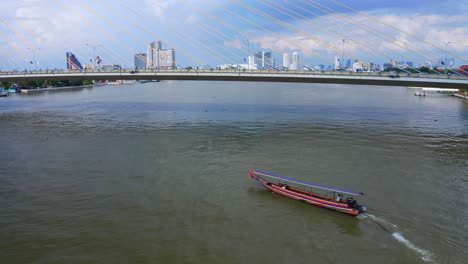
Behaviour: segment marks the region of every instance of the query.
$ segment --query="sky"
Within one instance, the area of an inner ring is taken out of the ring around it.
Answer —
[[[0,5],[0,70],[61,69],[66,68],[65,52],[73,52],[83,65],[89,63],[96,56],[100,56],[103,64],[119,64],[129,68],[134,68],[134,53],[145,53],[148,42],[163,41],[163,48],[174,48],[179,67],[244,63],[244,59],[258,51],[271,51],[278,64],[282,63],[283,53],[299,52],[300,63],[313,66],[319,64],[332,65],[336,56],[381,64],[393,60],[414,62],[415,67],[429,62],[436,66],[442,60],[455,67],[468,62],[468,0],[427,1],[379,0],[367,1],[333,0],[102,0],[77,0],[73,1],[57,0],[1,0]]]

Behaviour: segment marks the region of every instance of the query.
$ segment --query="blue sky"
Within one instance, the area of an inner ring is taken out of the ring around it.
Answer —
[[[177,64],[182,66],[215,65],[226,63],[243,63],[243,58],[256,51],[267,50],[272,51],[280,65],[283,53],[299,52],[302,63],[307,65],[332,64],[336,55],[380,63],[387,62],[393,58],[399,61],[412,61],[417,65],[429,61],[435,64],[444,59],[446,46],[449,59],[454,57],[454,67],[468,62],[468,0],[428,1],[375,0],[371,1],[327,0],[204,0],[104,0],[100,1],[82,0],[71,1],[59,0],[3,0],[0,4],[0,69],[32,69],[31,61],[37,61],[36,68],[65,68],[65,52],[72,51],[83,64],[89,62],[94,52],[103,59],[103,64],[119,64],[133,68],[133,53],[145,52],[147,43],[157,40],[163,41],[165,48],[175,48]]]

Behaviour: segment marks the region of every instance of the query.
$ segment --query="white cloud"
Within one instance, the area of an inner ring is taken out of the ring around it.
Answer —
[[[242,41],[239,39],[235,39],[231,41],[225,41],[224,44],[226,47],[236,49],[242,49],[243,45]]]
[[[156,17],[162,20],[166,19],[167,13],[167,11],[169,7],[172,3],[174,1],[159,1],[149,0],[145,0],[145,4],[152,12]]]
[[[41,18],[40,13],[41,15],[41,8],[37,7],[20,7],[16,9],[15,15],[17,19],[36,19]]]
[[[199,20],[200,22],[200,17],[196,15],[190,14],[192,15],[190,15],[184,20],[186,23],[193,24],[198,22]]]

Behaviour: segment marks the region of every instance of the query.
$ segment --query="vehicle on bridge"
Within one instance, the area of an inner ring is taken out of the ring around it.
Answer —
[[[106,64],[104,65],[100,65],[102,66],[98,69],[102,71],[106,71],[121,70],[122,68],[122,66],[117,64]]]
[[[400,77],[398,73],[394,71],[390,71],[388,76],[391,78],[399,78]]]

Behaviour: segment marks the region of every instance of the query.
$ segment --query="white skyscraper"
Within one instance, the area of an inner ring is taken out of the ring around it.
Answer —
[[[156,66],[158,59],[158,52],[161,48],[161,41],[157,41],[159,42],[152,42],[148,44],[147,48],[146,67],[150,69],[152,69],[156,68]]]
[[[335,57],[334,68],[335,70],[339,70],[341,68],[340,64],[341,65],[340,61],[340,57],[336,56]]]
[[[248,69],[257,69],[255,62],[255,57],[253,56],[248,56]]]
[[[283,56],[283,66],[284,68],[288,68],[289,70],[290,64],[290,57],[288,53],[284,53]]]
[[[297,52],[293,52],[292,55],[292,63],[290,68],[292,69],[290,70],[298,70],[299,60],[299,53]]]
[[[175,51],[172,49],[162,49],[162,41],[154,42],[148,44],[146,58],[146,67],[150,69],[171,69],[175,68]]]

